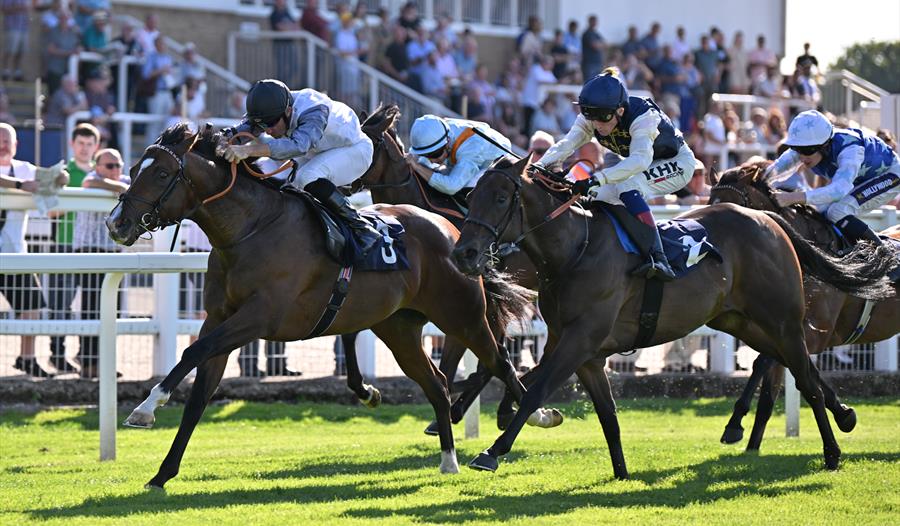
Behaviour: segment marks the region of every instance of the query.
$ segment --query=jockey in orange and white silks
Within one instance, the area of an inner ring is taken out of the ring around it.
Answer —
[[[416,171],[425,178],[430,186],[445,194],[454,195],[464,189],[473,188],[480,177],[491,164],[505,152],[474,132],[475,128],[508,149],[512,146],[509,139],[482,122],[461,119],[443,118],[430,114],[417,118],[410,130],[411,151]]]
[[[879,138],[856,129],[837,129],[819,111],[811,110],[798,114],[791,122],[785,144],[790,147],[766,170],[766,178],[776,185],[802,164],[829,183],[818,188],[799,192],[783,192],[775,194],[775,198],[782,207],[797,203],[805,203],[815,207],[832,222],[851,243],[864,239],[879,245],[882,240],[856,215],[888,203],[900,193],[900,158]]]
[[[265,157],[280,161],[292,159],[296,162],[296,177],[292,184],[308,192],[342,218],[357,233],[365,251],[370,250],[381,236],[377,231],[360,217],[337,187],[348,185],[360,177],[371,164],[374,150],[372,141],[362,132],[358,118],[351,108],[313,89],[291,91],[280,80],[266,79],[254,83],[247,95],[245,119],[236,128],[225,130],[227,135],[243,131],[251,132],[258,139],[248,144],[229,146],[224,153],[226,160],[233,162],[250,157]]]
[[[665,280],[673,280],[675,276],[666,258],[654,219],[645,199],[673,193],[687,185],[693,175],[696,159],[680,133],[652,100],[636,97],[630,97],[615,68],[609,68],[602,73],[587,81],[581,90],[578,103],[581,114],[565,137],[549,149],[540,160],[540,164],[548,167],[566,160],[580,147],[594,138],[607,149],[621,158],[619,162],[600,171],[589,178],[577,181],[572,190],[607,202],[624,204],[628,211],[656,232],[654,243],[649,252],[649,262],[635,269],[634,274]]]

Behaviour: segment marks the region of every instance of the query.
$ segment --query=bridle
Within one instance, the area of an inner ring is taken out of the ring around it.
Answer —
[[[735,193],[740,197],[741,201],[740,205],[750,209],[751,202],[749,196],[746,191],[734,185],[728,184],[718,184],[711,189],[710,192],[711,193],[715,191],[731,191]]]

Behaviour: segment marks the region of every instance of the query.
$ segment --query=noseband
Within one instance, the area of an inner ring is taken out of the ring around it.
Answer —
[[[469,223],[482,227],[489,231],[494,237],[494,244],[498,243],[502,236],[508,228],[512,221],[517,205],[521,205],[521,196],[522,182],[520,178],[512,176],[502,169],[490,169],[485,172],[482,177],[492,173],[498,173],[502,175],[515,185],[515,190],[513,194],[512,202],[498,225],[495,226],[485,221],[472,217],[470,213],[464,220],[464,224]],[[503,225],[501,229],[500,224]]]
[[[710,194],[715,191],[720,190],[728,190],[733,192],[737,194],[741,199],[740,205],[749,208],[750,206],[750,199],[746,192],[742,189],[734,185],[728,184],[719,184],[714,187],[710,190]]]
[[[179,157],[172,149],[160,144],[152,144],[147,149],[147,153],[151,150],[160,150],[171,156],[179,164],[178,172],[171,179],[161,195],[154,201],[150,201],[138,196],[130,195],[126,192],[119,195],[118,200],[124,205],[130,201],[134,201],[149,206],[151,210],[140,216],[139,224],[145,231],[152,232],[168,226],[180,223],[180,218],[176,220],[170,219],[163,220],[160,216],[160,210],[179,182],[184,182],[190,193],[195,196],[194,183],[184,174],[184,156]],[[185,153],[190,152],[196,142],[196,137]]]

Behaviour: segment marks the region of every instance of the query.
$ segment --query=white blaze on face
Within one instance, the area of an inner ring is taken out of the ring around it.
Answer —
[[[154,163],[155,159],[151,158],[147,158],[142,161],[142,162],[139,168],[138,174],[136,175],[135,179],[139,178],[142,172],[147,168]]]

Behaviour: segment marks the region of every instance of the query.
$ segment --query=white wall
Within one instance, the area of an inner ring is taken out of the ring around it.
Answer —
[[[693,46],[699,46],[700,34],[708,33],[711,26],[716,26],[725,33],[726,41],[730,46],[733,33],[739,30],[744,32],[745,49],[755,47],[756,35],[765,34],[768,46],[781,56],[784,49],[784,22],[785,2],[793,0],[755,0],[751,2],[730,0],[722,2],[706,0],[606,0],[602,1],[560,0],[560,23],[566,25],[571,18],[579,21],[579,31],[584,29],[588,15],[597,14],[600,34],[609,42],[620,44],[625,41],[628,25],[636,25],[640,37],[646,34],[654,20],[661,24],[663,44],[674,40],[676,27],[680,25],[685,28],[687,41]]]

